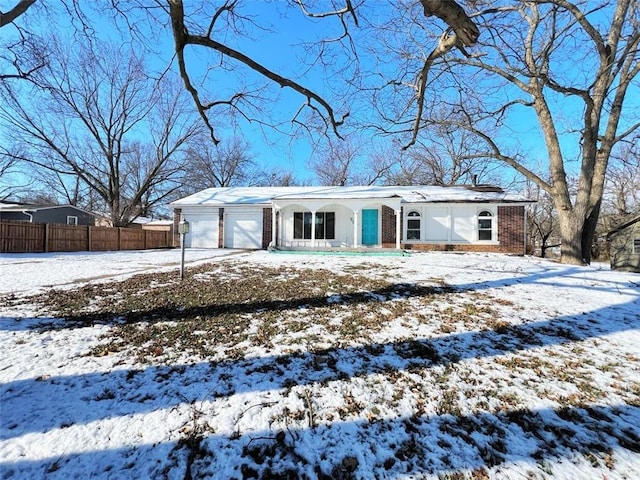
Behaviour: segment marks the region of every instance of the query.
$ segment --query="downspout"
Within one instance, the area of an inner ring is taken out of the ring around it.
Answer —
[[[22,213],[29,217],[29,223],[33,223],[33,214],[32,214],[25,210],[23,210]]]

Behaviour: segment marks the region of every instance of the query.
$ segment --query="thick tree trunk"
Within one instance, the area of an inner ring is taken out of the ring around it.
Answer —
[[[592,251],[601,205],[601,200],[592,210],[590,215],[585,220],[581,238],[581,246],[585,263],[590,264],[592,255]]]
[[[574,212],[569,210],[559,210],[558,215],[561,239],[561,263],[577,265],[584,265],[585,263],[582,246],[582,236],[584,227],[584,223],[580,218],[576,216]]]

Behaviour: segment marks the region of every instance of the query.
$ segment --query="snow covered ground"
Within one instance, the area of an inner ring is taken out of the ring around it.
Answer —
[[[104,281],[124,278],[132,274],[172,270],[179,269],[181,262],[181,250],[177,249],[163,250],[100,252],[80,252],[0,254],[0,294],[12,293],[22,295],[35,293],[50,288],[71,288],[87,282]],[[222,255],[232,255],[240,252],[235,250],[189,249],[185,252],[185,268],[213,260]]]
[[[491,254],[415,253],[405,256],[308,255],[214,250],[186,250],[186,264],[193,278],[182,284],[178,279],[180,250],[136,252],[0,255],[0,479],[77,478],[238,478],[499,478],[640,479],[640,275],[610,271],[605,263],[586,267],[566,266],[542,259]],[[127,314],[114,315],[113,321],[93,321],[89,313],[117,301],[138,284],[146,286],[140,295],[161,303],[165,297],[197,291],[205,307],[186,307],[173,300],[138,316],[130,328]],[[90,295],[93,301],[68,315],[86,320],[67,323],[39,301],[53,289],[70,292],[64,302]],[[252,285],[270,285],[278,299],[248,287],[241,300],[227,305],[229,313],[205,298],[208,292],[221,296],[231,282],[255,275]],[[132,281],[133,274],[171,272],[154,282]],[[136,348],[122,347],[112,336],[127,339],[149,334]],[[317,294],[293,301],[296,285],[306,285]],[[176,333],[182,321],[196,323],[202,319],[202,329]],[[112,284],[129,279],[124,291]],[[179,340],[165,341],[170,332]]]

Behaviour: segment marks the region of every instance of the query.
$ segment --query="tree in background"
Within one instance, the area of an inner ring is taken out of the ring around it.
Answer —
[[[347,120],[363,116],[354,124],[403,138],[406,149],[412,148],[431,124],[446,125],[453,129],[465,129],[483,143],[483,149],[474,153],[476,158],[493,158],[515,169],[549,195],[558,211],[562,243],[562,262],[576,264],[588,263],[601,207],[609,160],[615,146],[639,128],[637,105],[629,103],[627,92],[636,91],[640,64],[639,4],[632,0],[596,3],[583,0],[533,0],[526,2],[427,0],[410,3],[389,3],[386,8],[366,2],[332,2],[330,11],[313,10],[311,4],[300,0],[270,6],[280,11],[282,22],[292,10],[314,22],[325,22],[331,30],[325,38],[312,38],[296,50],[298,57],[288,50],[285,66],[269,67],[274,55],[260,59],[247,41],[279,27],[263,24],[264,16],[250,11],[261,8],[261,2],[222,1],[185,4],[180,0],[157,0],[151,9],[145,2],[133,1],[125,10],[120,2],[101,2],[134,31],[133,38],[144,41],[137,19],[146,14],[148,31],[157,34],[167,23],[171,27],[177,68],[214,143],[218,141],[214,119],[232,115],[282,131],[284,123],[274,119],[272,106],[278,104],[278,92],[291,92],[303,101],[287,125],[342,137],[341,129]],[[532,170],[517,129],[523,119],[534,122],[548,157],[548,172]],[[569,187],[569,177],[578,174],[578,187],[574,195]],[[364,94],[373,94],[368,108],[364,108]],[[225,76],[238,82],[216,81]],[[80,7],[68,11],[81,15]],[[195,57],[206,65],[193,63]],[[321,81],[311,79],[312,71]]]
[[[439,124],[434,122],[430,127],[424,130],[411,148],[404,150],[388,176],[387,183],[398,185],[435,185],[439,186],[470,185],[477,183],[503,185],[506,177],[500,172],[501,166],[491,158],[484,155],[481,143],[477,138],[464,129],[453,128],[446,122]]]
[[[640,214],[640,137],[636,137],[630,142],[622,144],[620,149],[613,154],[608,173],[603,206],[603,212],[616,216],[620,220],[625,217],[634,216]]]
[[[352,134],[342,140],[328,139],[316,147],[317,153],[309,163],[309,167],[316,175],[321,185],[334,186],[373,185],[379,183],[384,183],[394,165],[395,156],[391,156],[388,152],[377,152],[371,144],[367,144],[359,136]]]
[[[201,135],[191,143],[186,151],[187,161],[187,167],[182,180],[184,191],[190,194],[206,188],[238,186],[249,184],[256,167],[253,154],[248,143],[239,137],[234,137],[231,141],[222,143],[218,145],[213,144],[208,137]]]
[[[18,160],[10,156],[0,154],[0,179],[7,179],[12,176],[18,165]],[[0,201],[11,199],[17,195],[26,186],[17,184],[14,181],[2,182],[8,186],[0,186]]]
[[[529,198],[537,199],[537,203],[532,204],[527,207],[527,223],[528,243],[534,249],[533,253],[539,248],[541,258],[546,258],[548,249],[556,248],[560,246],[558,216],[553,202],[548,193],[542,190],[536,185],[528,181],[525,192]]]
[[[445,29],[434,49],[423,53],[422,46],[428,44],[436,25],[427,25],[414,8],[405,18],[414,18],[412,24],[399,23],[394,27],[417,40],[413,47],[399,41],[396,50],[398,58],[412,57],[415,83],[408,82],[407,102],[413,101],[414,108],[394,108],[406,102],[391,103],[390,98],[397,98],[398,87],[412,72],[404,70],[385,83],[389,95],[378,94],[378,105],[390,105],[387,118],[396,118],[397,132],[408,134],[407,147],[414,143],[423,129],[434,123],[441,125],[445,120],[453,128],[464,129],[484,141],[486,156],[500,160],[522,174],[550,196],[557,211],[562,242],[562,262],[574,264],[588,263],[603,196],[609,159],[616,144],[631,136],[640,126],[637,104],[630,103],[627,93],[633,88],[637,93],[637,78],[640,71],[640,14],[637,2],[622,0],[594,5],[590,2],[561,0],[538,0],[513,3],[469,2],[470,8],[478,11],[462,15],[475,23],[480,36],[470,42],[460,42],[458,29]],[[512,131],[524,117],[536,122],[545,145],[549,168],[548,175],[531,169]],[[573,196],[569,183],[574,159],[579,162],[578,187]],[[434,121],[431,113],[445,105],[452,112],[448,120],[440,116]]]
[[[82,192],[85,188],[99,196],[113,226],[123,226],[153,206],[165,200],[168,194],[179,186],[177,182],[185,143],[197,133],[198,129],[178,87],[168,76],[157,82],[146,75],[146,65],[135,52],[104,43],[94,38],[89,42],[71,45],[54,38],[48,42],[50,51],[48,64],[31,75],[30,82],[4,82],[2,86],[3,104],[0,108],[0,118],[11,143],[3,148],[5,155],[53,174],[60,180],[62,189]],[[84,202],[74,197],[82,207]]]

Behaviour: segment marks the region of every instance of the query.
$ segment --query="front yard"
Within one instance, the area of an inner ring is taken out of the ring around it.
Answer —
[[[422,253],[405,257],[305,256],[257,252],[220,258],[189,269],[182,283],[174,271],[141,274],[121,280],[81,283],[76,287],[50,288],[34,296],[0,293],[0,322],[2,420],[0,440],[0,478],[280,478],[339,479],[362,478],[637,478],[640,474],[640,277],[608,270],[605,266],[574,268],[539,259],[483,254]]]

